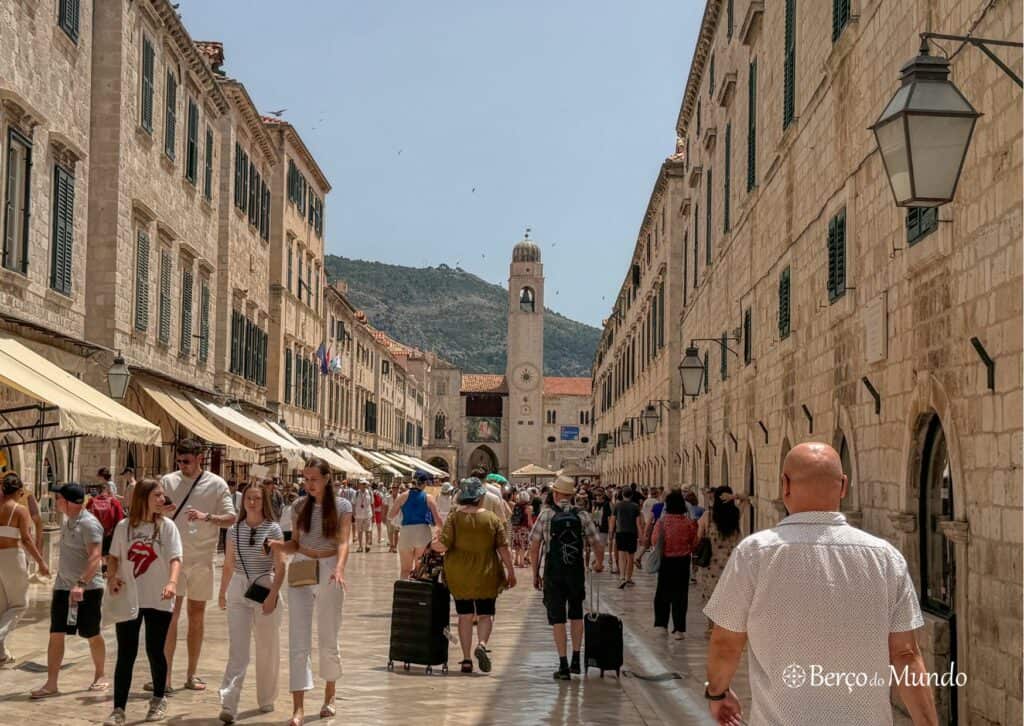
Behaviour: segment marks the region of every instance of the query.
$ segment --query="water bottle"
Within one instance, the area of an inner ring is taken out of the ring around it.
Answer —
[[[198,534],[199,530],[199,520],[189,518],[187,521],[187,531],[190,536],[194,537]],[[185,516],[188,517],[188,514],[191,509],[190,507],[189,510],[185,512]]]
[[[69,626],[74,626],[77,624],[79,603],[75,602],[70,602],[68,607],[67,624]],[[70,592],[69,594],[69,601],[70,599]]]

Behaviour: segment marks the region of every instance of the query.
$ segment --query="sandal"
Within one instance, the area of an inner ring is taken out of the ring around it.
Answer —
[[[103,680],[99,680],[94,682],[88,687],[88,691],[93,692],[103,692],[107,691],[110,687],[109,681]]]
[[[485,673],[490,672],[492,667],[491,661],[486,647],[482,644],[478,644],[474,653],[479,665],[480,670]]]
[[[39,688],[30,693],[30,698],[33,700],[39,700],[57,696],[60,695],[59,690],[47,690],[43,688]]]
[[[321,719],[333,718],[336,714],[336,710],[333,702],[324,704],[320,711],[319,715]]]
[[[467,660],[461,661],[460,665],[460,669],[461,673],[473,673],[473,664],[472,660]]]
[[[184,685],[185,689],[197,691],[204,691],[207,687],[205,681],[198,676],[193,675],[191,678],[187,679]]]
[[[143,690],[147,692],[154,692],[153,682],[146,682],[143,686]],[[169,696],[174,693],[174,689],[169,685],[165,687],[164,696]]]

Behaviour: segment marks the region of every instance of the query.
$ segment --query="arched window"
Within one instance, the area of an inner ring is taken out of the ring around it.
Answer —
[[[438,440],[442,440],[447,438],[446,433],[446,415],[442,412],[438,412],[435,417],[434,426],[434,438]]]
[[[520,294],[520,308],[521,312],[531,313],[535,312],[535,294],[533,289],[529,287],[522,287]]]
[[[947,448],[941,422],[937,416],[933,416],[928,426],[924,441],[919,492],[919,515],[921,539],[921,576],[923,605],[929,610],[942,614],[950,614],[954,606],[955,576],[954,544],[944,536],[938,525],[953,518],[953,485]]]

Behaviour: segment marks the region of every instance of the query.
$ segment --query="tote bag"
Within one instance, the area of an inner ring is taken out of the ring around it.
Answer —
[[[104,623],[113,624],[135,620],[139,614],[138,591],[134,577],[123,578],[123,585],[120,592],[114,594],[107,588],[102,600],[102,618]]]

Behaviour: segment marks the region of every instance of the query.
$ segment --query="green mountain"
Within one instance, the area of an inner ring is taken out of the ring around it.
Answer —
[[[340,279],[348,283],[348,297],[353,305],[366,313],[372,325],[405,344],[432,351],[468,372],[502,373],[506,370],[507,290],[465,271],[442,264],[436,267],[415,268],[327,255],[325,263],[327,277],[330,282]],[[545,314],[545,374],[559,376],[589,376],[592,359],[601,333],[598,329],[569,319],[547,308]]]

